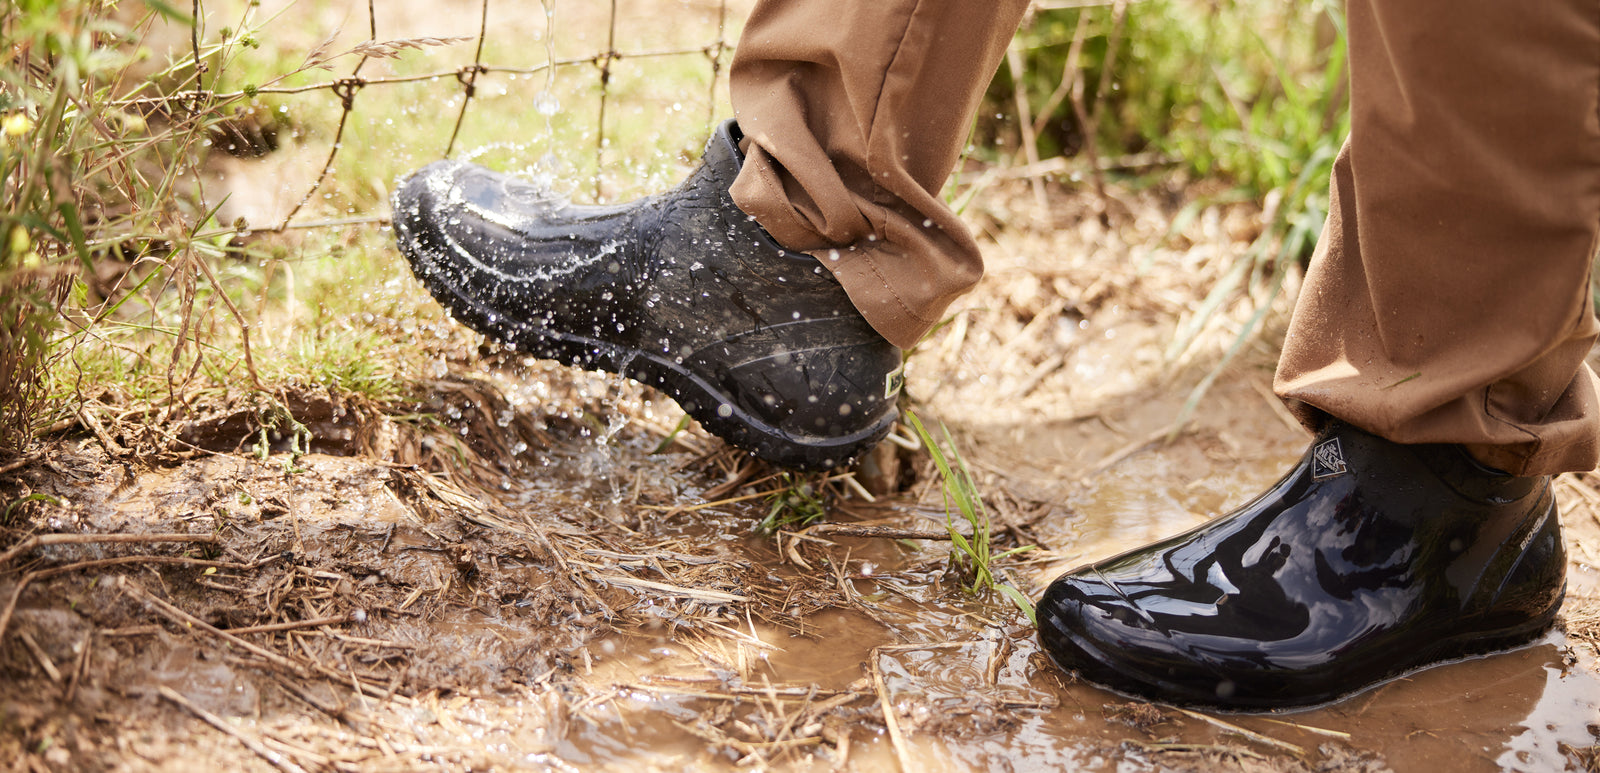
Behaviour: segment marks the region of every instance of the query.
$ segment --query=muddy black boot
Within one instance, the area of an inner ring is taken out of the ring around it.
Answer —
[[[460,162],[434,162],[405,181],[394,196],[394,216],[398,245],[420,280],[457,319],[491,338],[543,358],[625,375],[663,390],[711,432],[774,463],[809,469],[841,465],[882,438],[895,422],[901,353],[872,329],[828,271],[812,256],[783,249],[733,204],[728,192],[742,163],[737,126],[730,120],[710,139],[701,166],[675,190],[619,206],[574,206],[532,183]]]
[[[1297,467],[1268,492],[1240,509],[1182,535],[1070,572],[1053,582],[1037,605],[1040,642],[1058,665],[1105,687],[1153,700],[1246,709],[1304,706],[1326,702],[1432,663],[1504,649],[1530,641],[1551,626],[1565,591],[1565,554],[1549,477],[1512,477],[1477,465],[1458,445],[1398,445],[1337,422],[1320,435]]]

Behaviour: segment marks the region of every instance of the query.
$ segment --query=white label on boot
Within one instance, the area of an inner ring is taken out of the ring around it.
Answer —
[[[904,370],[903,364],[886,375],[885,381],[884,400],[891,399],[900,392],[903,387],[904,381]]]
[[[1318,480],[1334,477],[1349,472],[1338,438],[1331,438],[1316,446],[1313,452],[1313,479]]]

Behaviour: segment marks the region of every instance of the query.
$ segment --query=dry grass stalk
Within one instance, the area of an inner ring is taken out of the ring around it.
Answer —
[[[0,245],[0,456],[22,456],[34,439],[36,425],[50,402],[44,383],[47,369],[53,360],[48,341],[56,326],[55,315],[70,281],[70,273],[52,277],[35,270],[12,269],[8,245]],[[10,240],[12,233],[2,233],[0,239]]]
[[[215,715],[197,706],[180,694],[165,685],[156,688],[162,697],[188,711],[211,726],[237,740],[252,752],[274,766],[288,773],[308,773],[305,769],[282,755],[269,749],[259,740],[234,727]]]
[[[0,554],[0,566],[10,563],[15,558],[40,546],[52,545],[105,543],[112,544],[188,542],[215,545],[220,544],[220,538],[214,534],[203,535],[189,534],[45,534],[28,537]]]
[[[247,642],[230,633],[218,629],[169,603],[150,594],[124,578],[119,578],[118,586],[131,597],[148,605],[159,614],[177,625],[202,631],[228,644],[261,658],[294,674],[305,674],[303,664],[277,653]]]
[[[1229,733],[1235,734],[1256,742],[1290,752],[1298,757],[1305,757],[1306,753],[1304,748],[1294,744],[1276,739],[1229,722],[1218,719],[1202,713],[1174,706],[1174,710],[1184,715],[1217,727]]]
[[[884,539],[901,539],[943,541],[951,541],[951,532],[898,527],[831,523],[826,523],[809,527],[794,537],[824,535],[840,537],[858,537]]]
[[[885,686],[881,669],[878,662],[880,649],[873,649],[869,661],[873,687],[877,695],[887,731],[894,749],[898,763],[902,773],[910,773],[917,770],[911,759],[906,745],[906,741],[900,727],[897,712]]]

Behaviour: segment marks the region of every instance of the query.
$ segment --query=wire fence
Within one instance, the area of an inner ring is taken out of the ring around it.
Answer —
[[[522,61],[486,58],[486,43],[504,32],[491,23],[491,5],[528,17],[532,0],[481,0],[449,4],[450,9],[470,10],[477,27],[468,35],[400,38],[380,37],[380,29],[394,25],[383,16],[405,14],[409,4],[379,6],[377,0],[364,2],[365,38],[343,53],[357,57],[344,73],[293,85],[245,86],[228,90],[217,89],[217,76],[207,80],[206,8],[202,0],[190,0],[193,18],[188,43],[195,73],[188,88],[167,95],[129,99],[118,104],[125,106],[181,105],[191,113],[242,100],[269,98],[329,101],[339,107],[328,149],[313,180],[274,223],[250,225],[252,233],[276,233],[298,229],[346,226],[386,222],[388,213],[371,212],[332,218],[307,215],[308,208],[338,167],[348,128],[363,104],[363,92],[409,84],[437,84],[460,98],[453,114],[433,114],[426,121],[450,120],[449,136],[435,152],[441,159],[459,152],[468,115],[484,109],[480,93],[493,78],[545,77],[544,91],[528,107],[550,119],[558,110],[550,105],[556,72],[589,74],[594,102],[592,121],[568,114],[563,119],[591,126],[592,195],[603,198],[603,174],[612,147],[607,115],[619,99],[613,92],[613,77],[619,63],[676,60],[704,67],[704,134],[708,134],[716,122],[737,25],[750,4],[727,0],[687,0],[684,5],[714,20],[702,40],[689,44],[650,48],[630,44],[619,37],[619,19],[659,12],[669,3],[611,0],[605,3],[573,3],[557,8],[557,0],[540,0],[543,46],[521,46]],[[1043,204],[1042,179],[1066,177],[1070,171],[1060,158],[1041,158],[1039,147],[1044,124],[1063,117],[1084,127],[1086,169],[1103,200],[1102,160],[1094,143],[1103,95],[1109,93],[1129,0],[1038,0],[1035,12],[1080,9],[1060,85],[1044,99],[1030,97],[1022,82],[1041,78],[1024,72],[1032,64],[1019,45],[1012,48],[1005,65],[1015,88],[1004,98],[1018,143],[1007,176],[1033,178],[1035,197]],[[374,72],[374,65],[415,51],[460,44],[471,47],[471,61],[417,72]],[[593,50],[559,57],[554,43],[563,33],[561,20],[578,11],[591,16],[598,10],[603,39]],[[1095,33],[1110,40],[1092,74],[1080,61],[1086,35],[1096,24],[1109,28]],[[329,39],[307,56],[307,67],[331,72]],[[1086,77],[1098,78],[1098,88],[1085,88]]]
[[[220,60],[246,40],[241,29],[217,28],[203,0],[190,0],[187,46],[193,72],[175,88],[116,101],[115,108],[200,114],[267,98],[333,105],[338,109],[324,158],[293,203],[248,229],[256,233],[379,222],[387,218],[368,200],[365,211],[333,218],[311,206],[347,153],[346,136],[357,113],[368,111],[366,93],[420,83],[452,110],[430,112],[419,120],[451,127],[439,146],[419,153],[447,158],[461,150],[469,116],[483,112],[484,92],[496,79],[545,78],[544,94],[522,110],[551,117],[560,110],[549,103],[556,73],[586,73],[593,101],[593,121],[567,113],[564,123],[583,123],[591,152],[593,196],[604,198],[603,174],[613,147],[612,111],[619,101],[614,79],[621,64],[673,61],[699,67],[705,88],[703,134],[708,134],[717,119],[739,24],[751,0],[607,0],[591,2],[512,0],[326,0],[318,7],[364,12],[365,37],[338,55],[329,52],[338,30],[309,52],[295,76],[314,70],[328,75],[316,79],[258,76],[259,86],[229,80]],[[1166,153],[1115,158],[1118,148],[1101,148],[1096,140],[1125,116],[1110,115],[1106,99],[1125,100],[1119,82],[1148,68],[1145,62],[1131,63],[1128,42],[1136,36],[1129,19],[1139,0],[1039,0],[1002,66],[1012,93],[991,93],[991,104],[1009,115],[993,117],[1015,145],[994,154],[1009,168],[1005,176],[1032,178],[1038,203],[1044,204],[1043,180],[1086,177],[1105,201],[1104,169],[1173,161]],[[649,36],[619,32],[624,18],[675,30],[686,8],[712,20],[696,40],[652,47],[639,42]],[[579,17],[604,33],[587,51],[557,52],[557,40],[569,38],[567,19]],[[1067,22],[1065,38],[1044,45],[1029,37],[1030,24],[1052,15]],[[1241,122],[1250,126],[1249,103],[1273,91],[1271,80],[1238,97],[1240,89],[1223,87]],[[416,68],[437,63],[441,57],[412,55],[433,47],[470,45],[472,58],[454,65]],[[542,12],[541,46],[520,44],[527,25],[507,29],[505,18],[533,19],[535,7]],[[282,8],[269,21],[279,27],[318,27],[324,17],[286,18]],[[402,37],[391,32],[401,28],[420,30],[448,29],[458,35]],[[1175,114],[1158,103],[1149,115]],[[1215,36],[1209,31],[1200,36],[1206,45]],[[239,0],[211,0],[217,7]],[[410,69],[393,67],[403,57]]]
[[[449,157],[461,150],[462,130],[470,112],[480,109],[480,92],[493,77],[545,77],[544,89],[530,107],[548,119],[555,114],[553,88],[557,71],[591,71],[596,105],[591,126],[593,168],[604,170],[612,139],[608,132],[608,110],[614,105],[613,78],[618,63],[673,59],[703,62],[706,74],[705,127],[707,135],[718,116],[718,90],[724,86],[724,74],[734,48],[729,38],[729,20],[736,11],[727,0],[704,0],[693,5],[714,19],[708,39],[694,45],[651,48],[633,47],[618,39],[618,22],[627,11],[618,0],[610,0],[604,8],[604,45],[593,52],[559,57],[554,43],[562,33],[556,0],[541,0],[544,46],[526,46],[526,61],[490,61],[485,55],[486,45],[498,32],[491,25],[491,2],[531,10],[529,1],[479,0],[473,8],[478,27],[472,35],[440,37],[380,38],[384,10],[376,0],[364,3],[366,38],[339,55],[329,53],[337,30],[308,55],[297,71],[334,71],[330,60],[351,54],[357,59],[345,72],[294,85],[267,85],[218,90],[219,73],[208,78],[208,62],[226,42],[207,44],[207,10],[201,0],[192,0],[188,47],[194,73],[185,88],[165,95],[129,98],[116,102],[118,108],[153,111],[178,109],[193,116],[224,105],[267,98],[330,101],[339,108],[326,155],[313,180],[273,224],[250,224],[248,231],[258,234],[387,222],[389,214],[374,212],[339,218],[315,217],[308,208],[334,175],[346,147],[347,130],[362,105],[361,95],[371,90],[410,84],[440,84],[460,98],[453,116],[433,115],[426,120],[450,120],[448,139],[435,152],[439,158]],[[397,60],[405,53],[458,44],[470,45],[473,55],[469,63],[411,73],[374,72],[373,63]],[[594,197],[603,197],[602,176],[596,173],[592,181]],[[571,4],[591,12],[594,4]],[[225,27],[223,37],[239,32]],[[569,115],[570,121],[585,121]]]

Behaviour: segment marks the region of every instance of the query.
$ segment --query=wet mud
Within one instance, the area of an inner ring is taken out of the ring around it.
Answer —
[[[1314,710],[1232,715],[1136,701],[1077,681],[1047,662],[1026,619],[1000,597],[973,597],[952,573],[948,540],[847,536],[823,527],[888,527],[923,536],[945,530],[942,492],[925,453],[891,443],[857,482],[808,478],[827,505],[822,525],[758,529],[790,482],[695,429],[674,433],[681,411],[639,384],[501,355],[459,356],[408,411],[436,417],[420,424],[351,397],[307,391],[269,405],[222,400],[198,407],[173,428],[184,445],[146,446],[139,417],[63,432],[34,460],[0,478],[7,513],[0,536],[0,624],[0,757],[21,770],[466,770],[1137,770],[1403,771],[1594,770],[1600,721],[1600,476],[1566,475],[1557,484],[1570,551],[1569,594],[1560,629],[1514,652],[1426,669]],[[1109,233],[1060,227],[1047,243],[1026,232],[997,236],[987,284],[907,366],[916,411],[948,425],[992,513],[998,549],[1034,544],[996,569],[1033,598],[1061,571],[1202,523],[1263,490],[1298,457],[1307,437],[1270,398],[1271,346],[1254,347],[1223,371],[1191,419],[1179,420],[1187,395],[1232,342],[1225,325],[1189,353],[1162,354],[1205,288],[1172,280],[1205,244],[1153,248],[1162,227],[1156,213]],[[85,542],[25,543],[36,535],[83,535]],[[146,535],[152,542],[94,542],[104,534]],[[1147,257],[1160,271],[1131,271]]]
[[[1425,670],[1322,708],[1283,714],[1221,714],[1143,703],[1074,681],[1048,664],[1024,619],[997,599],[972,599],[948,576],[945,542],[831,537],[792,548],[755,531],[763,500],[699,507],[719,483],[690,452],[651,453],[653,433],[625,428],[602,444],[588,431],[554,438],[510,487],[469,492],[443,476],[360,456],[208,454],[167,466],[128,468],[89,443],[64,444],[21,479],[61,504],[31,506],[37,526],[68,533],[187,532],[221,537],[220,548],[75,546],[40,548],[0,578],[0,597],[11,598],[21,577],[69,564],[138,556],[209,561],[212,565],[127,563],[34,580],[22,592],[0,653],[8,744],[41,768],[196,768],[264,762],[196,717],[206,711],[307,769],[490,767],[546,769],[875,769],[1292,770],[1582,770],[1600,715],[1593,639],[1558,631],[1518,651]],[[1006,567],[1012,579],[1035,590],[1065,566],[1187,527],[1261,489],[1298,453],[1298,440],[1247,386],[1225,385],[1217,398],[1232,432],[1276,437],[1260,458],[1231,457],[1217,430],[1197,429],[1173,442],[1129,453],[1096,476],[1062,488],[1024,532],[1036,538],[1043,557]],[[943,523],[934,496],[910,491],[877,503],[843,500],[831,520],[925,528]],[[1075,422],[1055,437],[1029,432],[1033,444],[1105,460],[1090,425]],[[330,624],[237,636],[285,659],[280,664],[197,629],[202,621],[220,631],[323,620]],[[1575,560],[1570,585],[1578,607],[1595,596],[1596,571]],[[969,427],[973,463],[1010,428]],[[1568,537],[1593,539],[1593,512],[1579,495],[1566,517],[1589,519]],[[1049,451],[1011,446],[1043,470],[1056,462]],[[1142,435],[1137,410],[1114,416],[1125,434]]]

